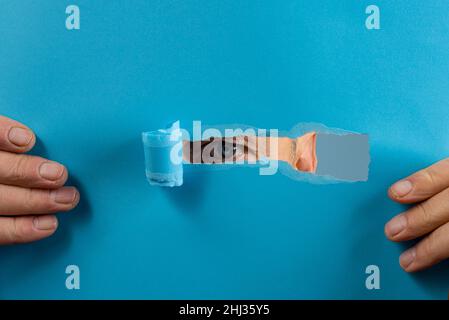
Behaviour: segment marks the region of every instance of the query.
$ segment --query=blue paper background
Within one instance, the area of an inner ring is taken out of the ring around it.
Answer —
[[[0,113],[18,119],[33,128],[41,140],[35,152],[66,164],[82,194],[82,202],[75,212],[60,215],[60,230],[51,238],[34,244],[0,248],[0,298],[153,298],[157,299],[218,298],[284,299],[303,298],[426,298],[446,299],[449,288],[448,262],[418,275],[405,274],[396,262],[404,246],[388,242],[383,235],[384,223],[404,208],[389,201],[385,191],[392,182],[448,155],[449,143],[449,7],[446,1],[310,1],[132,0],[20,1],[0,0]],[[202,120],[204,124],[245,123],[259,127],[288,130],[298,122],[310,121],[370,134],[372,163],[368,183],[314,185],[293,181],[282,175],[259,177],[257,169],[242,168],[224,171],[186,173],[184,187],[174,189],[151,187],[146,183],[140,132],[159,128],[177,118],[190,126],[192,120]],[[65,266],[76,263],[81,269],[81,291],[70,291],[65,288]],[[73,3],[81,8],[81,31],[68,31],[65,27],[65,7]],[[369,291],[365,288],[365,266],[376,263],[381,269],[381,290]],[[365,8],[372,3],[381,8],[381,31],[365,29]]]

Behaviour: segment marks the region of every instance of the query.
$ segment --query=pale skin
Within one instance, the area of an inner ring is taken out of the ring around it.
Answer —
[[[0,115],[0,245],[23,243],[35,241],[51,236],[57,229],[58,223],[55,213],[72,210],[78,203],[80,198],[77,188],[64,186],[68,177],[68,171],[64,166],[56,162],[39,157],[25,154],[33,148],[36,142],[36,137],[31,129],[20,123]]]
[[[36,138],[32,130],[15,120],[0,116],[0,245],[30,242],[51,236],[57,230],[58,222],[54,213],[68,211],[76,207],[80,198],[79,192],[73,187],[64,186],[68,177],[68,171],[62,164],[39,157],[25,154],[35,146]],[[413,272],[428,268],[449,257],[449,158],[437,163],[393,184],[388,191],[390,198],[397,202],[416,205],[392,219],[385,225],[385,234],[391,241],[400,242],[423,237],[418,244],[404,252],[400,258],[400,264],[405,271]]]

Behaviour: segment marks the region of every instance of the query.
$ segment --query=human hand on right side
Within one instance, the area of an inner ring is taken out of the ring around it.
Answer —
[[[393,241],[400,242],[415,239],[424,236],[418,244],[404,252],[400,258],[400,265],[406,272],[415,272],[429,267],[449,257],[449,158],[417,172],[406,178],[395,183],[389,190],[389,196],[395,201],[401,203],[416,203],[415,206],[393,218],[385,227],[386,236]]]

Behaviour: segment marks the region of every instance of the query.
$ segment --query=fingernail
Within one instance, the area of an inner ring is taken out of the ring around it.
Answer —
[[[42,178],[53,181],[57,180],[62,176],[64,169],[60,164],[52,162],[45,162],[40,166],[39,171],[39,173]]]
[[[402,214],[400,214],[388,222],[385,228],[385,229],[387,236],[391,238],[397,235],[403,231],[406,227],[407,223],[407,221],[406,217]]]
[[[64,187],[57,190],[52,191],[52,196],[54,201],[61,204],[70,204],[74,202],[77,194],[77,190],[75,188],[71,187]]]
[[[52,230],[56,228],[57,226],[57,221],[56,217],[52,216],[41,216],[39,217],[35,217],[33,220],[34,227],[39,230]]]
[[[403,269],[406,269],[412,264],[416,257],[416,249],[414,248],[412,248],[408,250],[401,254],[399,261],[400,264]]]
[[[31,141],[33,137],[32,133],[28,130],[21,128],[17,127],[13,127],[9,132],[9,133],[8,137],[10,142],[17,146],[22,147],[27,146]]]
[[[403,181],[396,182],[391,188],[391,190],[394,196],[397,197],[403,197],[409,193],[412,190],[413,186],[411,182],[407,180],[401,180]]]

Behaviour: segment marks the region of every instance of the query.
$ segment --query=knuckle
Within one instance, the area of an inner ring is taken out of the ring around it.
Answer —
[[[9,171],[9,178],[10,180],[15,182],[24,180],[27,176],[27,174],[28,158],[24,156],[18,156],[15,160],[14,162],[13,160]]]
[[[439,260],[437,253],[436,247],[436,243],[435,239],[433,235],[430,235],[424,239],[419,247],[422,250],[418,250],[417,259],[418,259],[422,262],[426,262],[426,264],[431,265],[436,264]]]
[[[435,186],[436,184],[436,178],[435,174],[432,170],[428,169],[427,170],[423,170],[421,173],[422,178],[425,182],[427,184],[431,186]]]
[[[26,242],[26,237],[27,231],[23,223],[20,223],[18,218],[14,218],[9,221],[11,221],[8,230],[8,237],[11,243],[13,244],[17,244]]]
[[[415,226],[417,227],[422,228],[426,230],[432,229],[434,225],[435,221],[433,211],[431,207],[430,208],[429,203],[420,203],[416,205],[417,209],[419,212],[420,219],[419,220],[420,222],[420,226]]]
[[[55,210],[55,204],[51,201],[50,196],[50,190],[28,189],[26,193],[25,198],[24,204],[28,212],[49,212]]]
[[[14,244],[18,243],[18,236],[16,224],[16,219],[11,219],[5,230],[6,236],[9,241],[9,243]]]
[[[29,189],[25,192],[23,204],[24,208],[27,212],[29,212],[33,211],[36,207],[35,198],[34,193],[35,195],[35,190]]]

